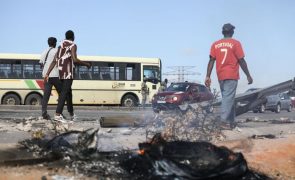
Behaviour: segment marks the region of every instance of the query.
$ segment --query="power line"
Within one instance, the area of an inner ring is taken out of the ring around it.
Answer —
[[[200,75],[200,73],[192,70],[197,67],[195,66],[170,66],[166,68],[172,69],[173,70],[165,73],[163,73],[163,75],[168,76],[176,76],[177,82],[181,82],[188,81],[188,76],[199,75]],[[185,77],[186,75],[186,79]]]

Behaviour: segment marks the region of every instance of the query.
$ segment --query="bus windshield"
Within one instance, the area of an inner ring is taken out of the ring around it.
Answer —
[[[143,74],[146,79],[147,77],[147,81],[156,84],[161,81],[160,70],[161,69],[157,66],[143,66]]]

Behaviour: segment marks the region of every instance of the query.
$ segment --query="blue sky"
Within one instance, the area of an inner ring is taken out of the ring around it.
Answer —
[[[176,66],[197,66],[189,71],[201,73],[188,79],[203,82],[205,78],[209,51],[212,43],[222,37],[221,28],[224,23],[231,23],[236,26],[234,38],[238,39],[243,45],[249,69],[254,81],[253,85],[247,85],[246,78],[242,71],[240,71],[241,80],[239,82],[238,93],[252,87],[266,87],[295,77],[295,61],[294,57],[295,27],[295,0],[249,0],[245,1],[227,0],[150,0],[146,1],[132,0],[87,0],[83,1],[61,0],[42,1],[38,0],[1,0],[0,5],[1,9],[0,14],[1,27],[0,32],[0,53],[41,53],[47,46],[47,38],[54,35],[60,42],[64,37],[64,33],[70,29],[75,32],[79,55],[150,57],[158,57],[162,59],[164,73],[172,70],[167,67]],[[219,89],[216,74],[212,73],[213,86]]]

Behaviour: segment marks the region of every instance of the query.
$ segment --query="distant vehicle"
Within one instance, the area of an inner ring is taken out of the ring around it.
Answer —
[[[290,96],[286,93],[282,93],[280,94],[269,96],[267,97],[266,110],[270,110],[274,112],[278,113],[282,110],[288,110],[286,111],[291,112],[292,110],[292,105]]]
[[[273,112],[280,113],[281,110],[286,110],[289,112],[291,112],[292,108],[291,100],[289,96],[285,93],[281,94],[279,94],[267,96],[267,101],[266,103],[261,105],[254,109],[253,110],[254,113],[260,112],[262,113],[266,111],[267,110],[269,110]]]
[[[286,110],[289,112],[291,112],[292,108],[292,104],[291,99],[287,93],[279,93],[281,94],[272,95],[265,97],[267,98],[267,102],[266,103],[256,107],[257,108],[253,109],[253,112],[256,113],[258,112],[263,113],[267,110],[269,110],[273,112],[280,113],[281,110]],[[250,92],[252,92],[259,89],[260,88],[250,88],[252,89],[248,89],[245,93]]]
[[[72,86],[73,96],[73,103],[76,105],[119,105],[128,107],[132,107],[141,104],[142,97],[141,92],[141,84],[146,76],[149,93],[146,103],[151,104],[152,96],[157,93],[160,86],[161,78],[161,60],[157,58],[125,57],[88,56],[79,56],[79,59],[92,63],[91,68],[75,65],[75,79]],[[18,105],[22,104],[29,105],[40,105],[42,99],[44,86],[41,67],[39,63],[40,55],[36,54],[0,54],[0,104]],[[58,94],[56,90],[53,90],[48,104],[57,104]]]
[[[152,107],[154,111],[154,112],[158,112],[162,110],[172,110],[178,108],[179,105],[193,103],[211,100],[213,100],[213,95],[206,86],[196,83],[185,82],[182,82],[178,83],[171,83],[171,85],[164,92],[160,92],[154,95],[152,99]],[[213,107],[212,106],[208,108],[207,112],[211,112],[213,111]]]

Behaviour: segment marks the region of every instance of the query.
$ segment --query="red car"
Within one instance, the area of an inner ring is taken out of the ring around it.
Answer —
[[[196,83],[184,82],[180,82],[182,83],[171,83],[171,84],[164,92],[160,92],[154,95],[152,99],[152,107],[154,111],[154,112],[158,112],[162,110],[172,110],[180,107],[177,106],[184,104],[193,103],[211,100],[213,99],[213,95],[207,87],[203,85]],[[212,111],[211,106],[209,111]]]

